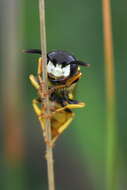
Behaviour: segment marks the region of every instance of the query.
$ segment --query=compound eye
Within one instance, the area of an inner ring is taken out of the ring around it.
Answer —
[[[70,65],[65,66],[67,67],[63,67],[63,73],[64,77],[66,77],[70,75]]]
[[[50,61],[49,60],[47,67],[47,72],[49,73],[53,73],[55,67],[53,63]]]

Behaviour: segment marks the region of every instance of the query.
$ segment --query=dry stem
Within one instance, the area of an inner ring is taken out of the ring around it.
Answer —
[[[107,148],[107,190],[115,190],[116,188],[116,174],[117,176],[116,167],[116,142],[117,144],[116,133],[117,129],[116,128],[115,101],[115,91],[114,64],[113,46],[112,39],[112,35],[111,20],[110,1],[111,0],[103,0],[103,15],[104,43],[105,63],[105,71],[106,83],[107,103]]]
[[[41,48],[43,60],[42,68],[43,72],[42,74],[42,78],[45,84],[45,91],[48,91],[47,71],[47,58],[46,41],[46,32],[45,15],[45,4],[44,0],[39,0],[39,4],[40,20],[40,26],[41,44]],[[53,153],[52,146],[50,146],[51,138],[51,126],[50,119],[47,119],[46,122],[46,127],[45,131],[46,129],[46,138],[49,143],[46,144],[46,154],[47,164],[48,180],[49,190],[55,190],[54,174],[53,159]],[[47,109],[46,110],[46,114],[48,115],[50,114],[50,110],[49,99],[48,94],[43,101],[44,105]]]

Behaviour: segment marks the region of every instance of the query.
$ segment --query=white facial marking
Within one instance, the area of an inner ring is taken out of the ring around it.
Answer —
[[[68,66],[62,68],[62,65],[58,64],[57,63],[55,67],[54,64],[50,61],[49,61],[47,66],[47,70],[49,74],[50,73],[56,77],[60,77],[64,76],[65,77],[69,76],[70,72],[70,65],[66,65]]]
[[[53,73],[54,71],[55,66],[54,65],[50,60],[48,63],[47,69],[48,73]]]
[[[65,77],[66,77],[70,75],[70,65],[67,65],[67,66],[63,68],[63,72]]]
[[[57,76],[55,77],[59,77],[63,76],[63,72],[61,66],[61,65],[56,64],[56,66],[54,70],[53,75]]]

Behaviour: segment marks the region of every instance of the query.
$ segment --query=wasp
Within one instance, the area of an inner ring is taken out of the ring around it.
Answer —
[[[76,85],[82,74],[80,71],[80,66],[84,66],[87,67],[90,65],[86,63],[79,60],[73,55],[70,53],[66,51],[60,50],[55,50],[50,52],[47,55],[47,66],[48,88],[48,92],[50,104],[50,110],[51,114],[49,116],[45,114],[46,109],[44,105],[43,104],[43,97],[46,93],[43,89],[44,84],[42,80],[42,67],[43,59],[44,58],[40,57],[38,61],[38,66],[37,77],[31,74],[29,78],[33,86],[34,86],[38,93],[38,98],[34,99],[33,98],[32,104],[35,112],[41,124],[45,141],[46,141],[45,132],[44,134],[45,128],[45,124],[47,117],[50,117],[51,121],[51,125],[52,143],[53,145],[57,139],[67,128],[72,121],[75,115],[72,111],[72,109],[81,108],[85,106],[85,103],[77,101],[74,97],[74,90]],[[35,49],[31,49],[29,50],[25,50],[25,53],[39,54],[41,55],[41,50]],[[40,103],[41,107],[39,105]]]

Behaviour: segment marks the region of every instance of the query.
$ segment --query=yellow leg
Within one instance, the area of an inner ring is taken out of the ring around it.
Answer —
[[[41,88],[44,84],[42,78],[42,69],[43,59],[40,57],[38,61],[38,72],[37,70],[38,78]]]
[[[67,104],[66,106],[57,108],[53,114],[53,117],[51,121],[52,121],[52,133],[53,135],[52,144],[56,143],[55,142],[61,134],[65,131],[72,121],[73,119],[75,114],[71,112],[66,111],[66,109],[70,109],[70,110],[72,109],[81,108],[85,106],[85,104],[81,102],[82,103],[76,104]]]
[[[72,83],[78,79],[80,79],[80,78],[82,74],[83,73],[79,72],[78,73],[69,79],[68,80],[66,84],[66,86],[70,86]]]
[[[40,116],[42,112],[38,105],[40,103],[35,99],[33,99],[32,104],[35,112],[38,117]]]
[[[53,136],[52,141],[52,145],[54,145],[54,144],[59,137],[68,127],[72,121],[75,115],[74,113],[70,113],[70,115],[66,121],[57,129],[57,134]]]
[[[51,119],[52,123],[51,121],[52,125],[52,137],[53,135],[52,141],[52,145],[54,145],[54,144],[61,134],[65,131],[72,121],[75,115],[75,114],[71,112],[67,112],[66,110],[67,108],[71,110],[72,109],[81,108],[85,106],[85,104],[84,103],[81,103],[77,104],[69,104],[63,107],[56,109],[56,111],[54,113],[52,121]]]
[[[75,115],[74,113],[66,111],[67,110],[63,110],[63,111],[58,112],[54,115],[52,121],[51,119],[52,127],[52,144],[54,144],[59,137],[68,127],[72,121]]]
[[[37,70],[38,75],[42,75],[42,67],[43,61],[41,57],[40,57],[38,61],[38,72]]]
[[[45,109],[43,110],[42,108],[42,111],[38,105],[39,102],[35,99],[33,99],[32,104],[35,112],[38,118],[41,125],[41,126],[43,133],[45,143],[47,143],[51,146],[53,146],[54,143],[52,142],[55,142],[54,139],[50,142],[47,141],[46,133],[45,129],[46,121],[45,114],[44,116]]]
[[[85,103],[81,102],[82,103],[74,104],[68,104],[65,106],[57,109],[55,112],[59,112],[64,110],[68,108],[68,109],[72,109],[81,108],[85,106]]]
[[[35,98],[32,102],[33,107],[36,114],[39,120],[43,133],[43,135],[45,143],[47,143],[52,146],[52,142],[48,142],[47,140],[45,128],[46,122],[45,113],[44,115],[45,110],[43,107],[42,111],[38,105],[39,102],[38,102]]]
[[[41,124],[42,129],[44,130],[45,128],[45,117],[43,116],[44,112],[45,111],[38,106],[39,102],[35,99],[34,98],[32,102],[33,108]]]
[[[35,76],[31,74],[30,73],[29,78],[33,87],[37,90],[39,90],[40,86]]]
[[[39,83],[36,78],[32,73],[29,77],[29,78],[32,84],[35,88],[37,90],[39,90],[40,86],[39,82],[40,84],[40,80],[42,83],[42,75],[41,77],[42,73],[42,58],[39,58],[38,63],[38,69],[37,74],[38,72],[38,77]]]
[[[71,119],[69,119],[62,125],[58,131],[60,134],[67,128],[72,121],[75,114],[73,112],[72,115],[70,118]]]

